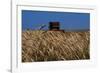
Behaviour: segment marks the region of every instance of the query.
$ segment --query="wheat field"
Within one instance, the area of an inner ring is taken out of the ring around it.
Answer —
[[[22,62],[32,62],[47,61],[53,61],[68,60],[79,60],[90,59],[90,52],[89,54],[90,46],[89,48],[90,44],[90,33],[89,31],[71,32],[67,32],[55,31],[51,31],[35,30],[26,30],[28,31],[23,31],[22,34]]]

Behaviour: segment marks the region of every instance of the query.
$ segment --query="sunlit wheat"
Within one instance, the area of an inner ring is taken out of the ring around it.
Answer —
[[[52,61],[67,60],[75,60],[88,59],[90,58],[89,51],[90,39],[90,35],[89,31],[73,32],[69,32],[53,31],[47,31],[37,30],[31,31],[33,30],[26,30],[28,31],[23,31],[22,34],[22,62],[27,62],[42,61]]]

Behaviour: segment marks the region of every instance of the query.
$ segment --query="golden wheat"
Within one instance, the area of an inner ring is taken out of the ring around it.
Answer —
[[[31,31],[32,30],[28,31],[23,31],[22,34],[22,62],[32,62],[36,61],[34,62],[39,61],[52,61],[67,60],[75,60],[88,59],[90,58],[89,51],[90,37],[89,39],[90,34],[89,31],[75,32],[69,32],[53,31],[47,31],[37,30]]]

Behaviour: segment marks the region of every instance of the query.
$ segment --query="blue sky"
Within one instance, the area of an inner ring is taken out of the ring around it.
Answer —
[[[48,29],[49,22],[60,22],[60,27],[61,25],[60,29],[69,30],[86,30],[90,28],[90,14],[88,13],[82,13],[68,12],[58,12],[44,11],[38,11],[26,10],[22,10],[22,30],[30,29],[35,30],[36,29],[43,24],[44,24],[48,25],[43,29],[46,30]]]

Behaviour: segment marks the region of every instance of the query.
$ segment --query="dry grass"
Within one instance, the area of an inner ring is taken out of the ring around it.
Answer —
[[[47,31],[37,30],[35,31],[23,31],[22,34],[22,62],[32,62],[36,61],[34,62],[39,61],[52,61],[67,60],[75,60],[88,59],[90,58],[89,53],[90,36],[90,35],[89,31],[75,32],[63,32],[65,33],[58,31]]]

